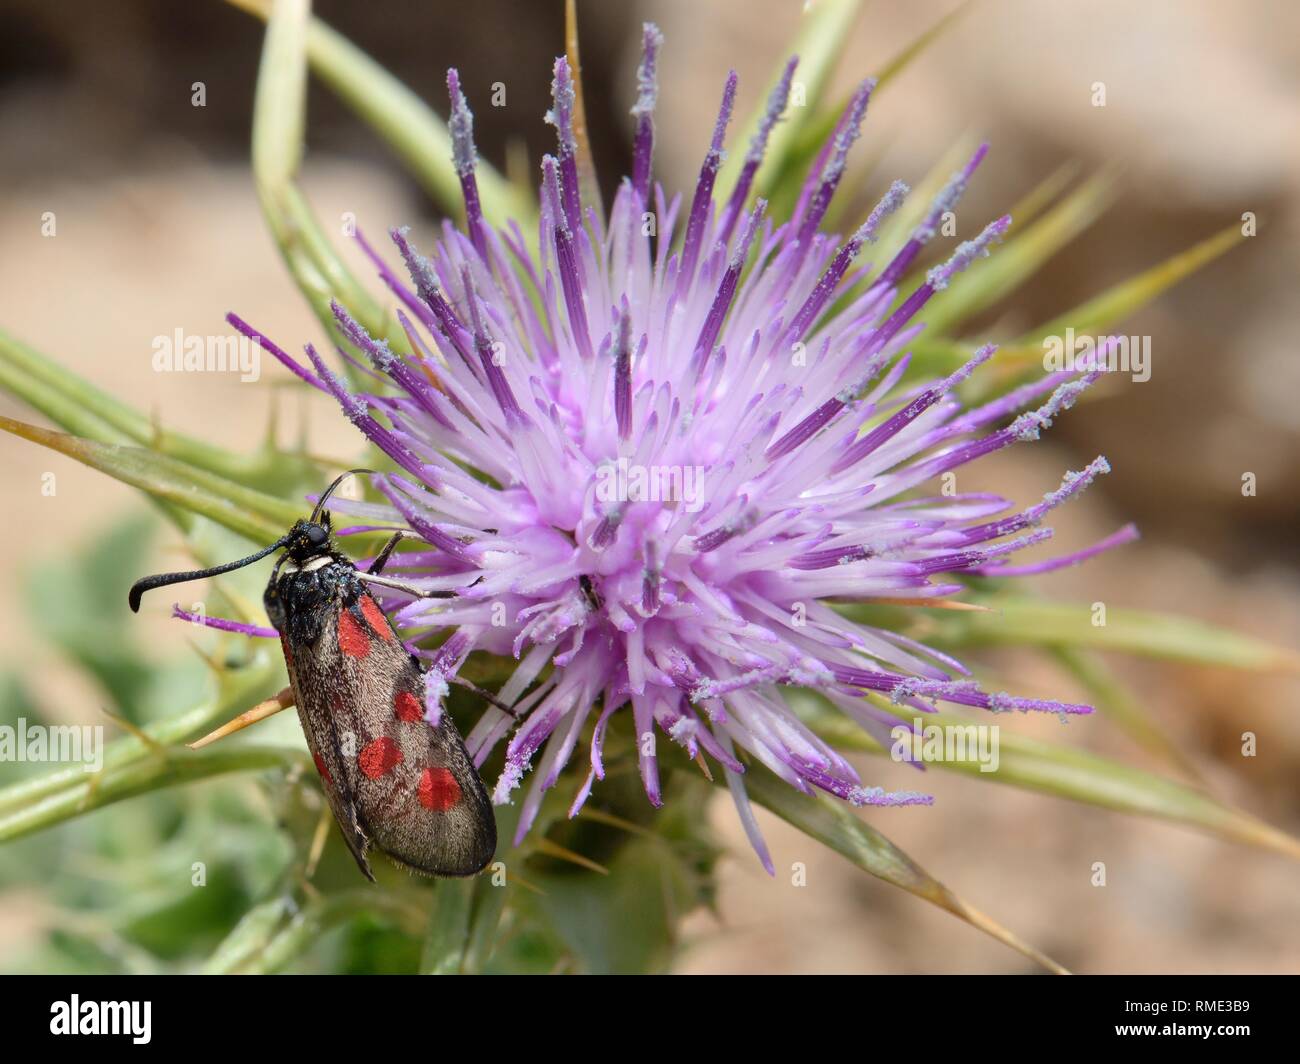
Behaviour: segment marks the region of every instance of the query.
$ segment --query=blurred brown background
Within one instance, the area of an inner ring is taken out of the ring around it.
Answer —
[[[1296,532],[1300,515],[1300,300],[1300,8],[1282,1],[978,2],[872,104],[861,147],[884,174],[915,182],[962,133],[991,139],[994,149],[962,207],[982,217],[1005,208],[1065,161],[1123,167],[1118,203],[987,323],[1011,336],[1255,211],[1260,234],[1172,291],[1122,330],[1152,336],[1153,376],[1067,415],[1041,443],[980,464],[961,486],[1031,500],[1100,452],[1116,471],[1058,516],[1058,549],[1084,545],[1132,518],[1145,538],[1084,568],[1035,579],[1035,587],[1063,598],[1183,612],[1300,646]],[[222,315],[234,309],[291,349],[318,333],[262,226],[249,174],[247,140],[261,24],[218,1],[112,3],[0,1],[0,322],[16,335],[181,429],[239,447],[258,439],[282,375],[267,366],[260,385],[151,370],[151,339],[158,334],[222,332]],[[935,808],[872,813],[880,828],[965,898],[1079,971],[1300,971],[1300,880],[1296,864],[1174,828],[930,771]],[[807,862],[808,887],[764,876],[725,806],[713,815],[732,852],[722,865],[721,923],[710,915],[693,918],[681,971],[1022,971],[1021,959],[948,917],[861,874],[767,817],[764,821],[779,869]],[[693,182],[728,67],[741,74],[740,112],[748,112],[798,24],[802,0],[591,2],[580,2],[589,124],[605,182],[625,170],[638,22],[654,18],[664,31],[656,170],[669,189]],[[501,167],[510,153],[533,166],[552,140],[544,123],[552,57],[562,51],[562,3],[318,0],[315,10],[445,112],[444,70],[455,63],[474,102],[480,152]],[[1295,678],[1114,661],[1219,793],[1294,834],[1300,834],[1300,687]],[[0,440],[0,482],[9,510],[0,532],[0,587],[8,587],[35,560],[82,543],[101,515],[143,509],[133,490],[8,437]],[[426,228],[437,214],[377,140],[320,87],[312,88],[305,186],[325,222],[351,211],[368,231],[402,223]],[[874,2],[859,21],[833,92],[874,71],[954,5]],[[37,687],[79,720],[94,701],[26,631],[16,597],[0,591],[0,656],[31,671]],[[1038,663],[1009,654],[990,660],[1022,690],[1072,694]],[[1072,725],[1070,740],[1145,765],[1144,755],[1102,721]],[[316,449],[343,455],[353,443],[344,421],[321,409],[310,414]],[[23,934],[21,910],[3,908],[0,947]],[[873,781],[904,786],[899,766],[872,760]],[[1057,722],[1014,721],[1014,728],[1060,740]],[[1240,757],[1242,731],[1259,735],[1259,757]],[[507,107],[485,106],[495,81],[508,84]],[[1105,860],[1109,886],[1091,887],[1090,867]],[[1258,475],[1258,496],[1240,495],[1244,471]],[[42,472],[57,474],[57,496],[40,495]],[[45,211],[57,215],[57,238],[40,234]],[[1106,83],[1107,107],[1090,105],[1095,81]],[[206,83],[206,107],[191,106],[193,82]],[[285,402],[286,433],[305,413]],[[31,417],[1,397],[0,412]]]

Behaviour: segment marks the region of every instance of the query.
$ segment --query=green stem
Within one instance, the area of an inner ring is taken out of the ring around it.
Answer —
[[[156,746],[168,747],[200,734],[270,694],[278,677],[272,656],[260,651],[246,667],[223,671],[219,675],[217,692],[212,699],[178,716],[159,721],[144,727],[143,731]],[[90,778],[81,765],[60,769],[36,778],[22,781],[0,790],[0,824],[23,808],[43,803],[64,791],[84,792],[84,786]],[[136,735],[127,735],[108,744],[104,751],[103,772],[122,769],[151,755],[159,757],[159,752]]]
[[[300,910],[283,930],[272,938],[257,957],[238,968],[245,974],[270,974],[282,971],[315,943],[321,935],[355,917],[366,915],[386,916],[410,933],[416,933],[423,916],[406,901],[392,894],[369,887],[362,887],[317,899]]]
[[[501,920],[508,896],[508,889],[504,884],[498,885],[493,883],[491,874],[486,873],[478,877],[476,884],[473,916],[469,934],[469,943],[465,955],[462,970],[470,975],[483,972],[498,943]]]
[[[82,772],[82,782],[0,816],[0,842],[22,837],[115,803],[150,791],[177,786],[233,772],[285,768],[300,765],[305,768],[309,763],[306,755],[284,747],[263,747],[244,745],[223,750],[217,748],[200,751],[176,750],[157,751],[152,756],[93,774]]]
[[[425,974],[457,974],[462,971],[469,942],[471,910],[475,884],[474,879],[441,879],[436,882],[432,897],[432,907],[421,962],[421,972]]]
[[[0,329],[0,388],[44,414],[65,431],[106,444],[136,443],[157,452],[243,484],[265,486],[286,480],[286,457],[265,446],[250,455],[237,454],[210,443],[189,436],[162,429],[143,414]]]
[[[244,915],[212,954],[202,969],[203,974],[229,974],[241,972],[247,964],[255,962],[266,949],[272,937],[288,916],[296,911],[296,902],[290,895],[281,895],[255,906]]]

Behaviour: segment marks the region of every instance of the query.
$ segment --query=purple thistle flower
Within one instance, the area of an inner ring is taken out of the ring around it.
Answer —
[[[522,838],[589,722],[594,728],[575,814],[603,774],[603,737],[614,712],[632,714],[644,787],[651,803],[661,803],[656,738],[721,763],[746,830],[766,867],[773,869],[746,798],[739,748],[805,794],[818,788],[860,806],[930,803],[928,796],[865,786],[850,763],[797,719],[778,688],[812,687],[885,745],[899,720],[863,698],[869,691],[921,712],[941,701],[999,711],[1090,712],[1090,707],[981,691],[958,661],[895,633],[850,621],[830,601],[935,600],[962,590],[949,574],[1021,575],[1074,563],[1135,536],[1130,526],[1092,548],[1045,563],[1008,565],[1009,556],[1050,536],[1041,519],[1109,468],[1101,457],[1026,511],[993,494],[914,497],[913,489],[982,455],[1036,436],[1100,374],[1059,372],[978,407],[965,409],[954,390],[995,351],[987,345],[947,379],[900,389],[921,307],[1004,236],[1011,219],[996,219],[939,265],[894,309],[896,286],[964,190],[987,148],[952,178],[898,253],[881,268],[854,261],[909,190],[898,181],[847,241],[818,232],[875,85],[865,80],[812,168],[791,219],[775,220],[748,197],[772,127],[786,106],[795,60],[773,92],[732,194],[717,208],[713,194],[737,83],[731,73],[676,252],[671,239],[682,203],[651,184],[658,30],[647,24],[637,79],[633,176],[620,186],[607,222],[580,202],[572,124],[573,86],[567,61],[556,60],[549,122],[557,128],[557,156],[544,159],[536,253],[516,225],[497,232],[485,222],[477,194],[471,114],[454,71],[449,74],[455,166],[465,194],[467,233],[448,223],[426,259],[399,229],[391,234],[412,281],[408,287],[361,236],[361,245],[401,304],[397,315],[415,354],[403,358],[369,335],[340,305],[333,308],[342,334],[388,387],[355,394],[309,346],[307,369],[232,315],[232,323],[341,405],[347,415],[400,469],[374,480],[388,504],[337,501],[333,506],[373,526],[413,528],[427,549],[394,555],[388,572],[443,599],[385,592],[386,607],[429,668],[430,713],[471,651],[513,656],[519,663],[497,697],[519,714],[492,797],[503,804],[532,770],[517,830]],[[512,716],[490,707],[466,740],[477,765],[512,731]]]

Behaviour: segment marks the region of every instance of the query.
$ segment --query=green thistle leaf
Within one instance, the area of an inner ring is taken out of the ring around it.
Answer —
[[[292,914],[296,906],[291,897],[278,896],[248,910],[214,952],[202,970],[202,974],[227,974],[241,971],[264,953],[276,932]]]
[[[148,726],[105,745],[102,772],[97,775],[88,774],[81,765],[68,766],[0,789],[0,841],[36,831],[138,793],[239,768],[225,761],[203,762],[199,752],[184,751],[186,761],[174,779],[164,761],[170,747],[201,734],[262,699],[283,683],[282,664],[259,650],[241,667],[220,670],[213,695],[190,710]],[[278,765],[292,764],[299,755],[295,750],[280,750]],[[268,751],[254,751],[250,761],[261,765],[271,759]],[[138,767],[147,760],[151,762],[141,778]]]
[[[310,759],[303,753],[282,747],[246,745],[200,750],[169,750],[108,768],[96,776],[78,769],[81,781],[39,800],[16,805],[0,813],[0,842],[16,839],[115,803],[149,792],[182,785],[236,772],[310,767]],[[10,805],[0,794],[0,808]]]
[[[188,465],[176,459],[137,447],[103,443],[45,429],[0,415],[0,429],[63,454],[179,508],[208,518],[256,542],[264,543],[276,539],[300,516],[300,507]]]
[[[246,974],[271,974],[284,971],[313,947],[327,932],[357,919],[379,917],[411,932],[418,928],[423,919],[422,911],[405,898],[395,893],[362,888],[316,897],[296,912],[283,927],[255,952],[240,959],[237,967],[231,970]],[[222,947],[224,952],[232,956],[240,945],[237,941],[232,948]],[[247,932],[251,938],[261,928],[253,927]]]
[[[909,892],[949,912],[1056,974],[1067,974],[1064,968],[961,899],[922,868],[898,847],[841,803],[822,797],[812,797],[801,794],[760,766],[751,765],[744,777],[746,789],[751,798],[811,837],[820,841],[872,875]]]
[[[138,444],[156,452],[249,487],[280,493],[309,479],[314,483],[319,478],[318,465],[300,454],[276,450],[269,438],[251,454],[238,454],[198,438],[170,431],[47,356],[0,330],[0,387],[68,432],[104,444]]]
[[[1300,668],[1300,654],[1216,625],[1177,615],[1106,606],[1105,624],[1095,624],[1092,604],[1051,602],[997,594],[971,597],[971,601],[990,606],[994,612],[944,612],[944,616],[920,618],[938,645],[949,647],[1005,645],[1088,648],[1194,664],[1221,666],[1256,671],[1295,671]]]
[[[1000,727],[998,768],[984,772],[976,759],[932,762],[934,768],[961,773],[981,780],[1004,783],[1134,815],[1149,816],[1182,824],[1221,838],[1300,858],[1300,842],[1245,812],[1230,807],[1204,791],[1089,752],[1030,739]],[[887,756],[889,752],[813,694],[787,693],[811,729],[840,748]],[[988,726],[989,720],[943,712],[923,715],[926,726],[967,728],[981,724]],[[878,707],[908,722],[918,714],[877,695],[868,694],[867,698]]]

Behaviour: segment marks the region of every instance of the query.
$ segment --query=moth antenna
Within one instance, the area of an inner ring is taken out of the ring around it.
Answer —
[[[146,592],[159,587],[196,580],[223,574],[253,563],[288,544],[291,536],[287,535],[258,552],[245,558],[208,569],[159,574],[142,578],[134,583],[129,591],[128,600],[132,612],[138,612],[142,595]]]
[[[319,498],[313,511],[310,519],[312,523],[317,523],[324,506],[330,496],[344,480],[353,475],[367,474],[376,475],[378,471],[365,468],[354,468],[346,471],[338,476],[326,489]]]

